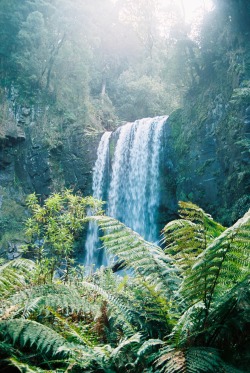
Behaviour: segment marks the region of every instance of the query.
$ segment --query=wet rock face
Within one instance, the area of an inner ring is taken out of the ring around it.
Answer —
[[[7,188],[12,184],[17,181],[25,193],[35,192],[43,196],[47,196],[52,192],[61,188],[66,187],[81,191],[84,195],[91,194],[92,169],[96,158],[96,151],[99,140],[99,136],[86,137],[82,125],[74,123],[66,128],[62,128],[61,133],[57,134],[59,139],[51,139],[54,134],[49,127],[44,128],[43,118],[46,109],[40,109],[39,113],[35,116],[33,108],[25,107],[18,109],[16,116],[12,115],[11,119],[6,124],[1,123],[0,134],[0,185]]]
[[[11,120],[7,126],[0,122],[0,234],[0,254],[4,248],[5,255],[11,256],[13,252],[7,253],[8,242],[22,237],[23,224],[28,215],[25,200],[27,194],[35,192],[43,199],[53,192],[60,190],[64,187],[71,188],[76,192],[80,191],[84,195],[91,195],[92,171],[96,158],[96,153],[100,136],[85,136],[83,125],[75,123],[70,125],[59,133],[59,139],[52,140],[53,132],[46,131],[41,120],[42,115],[34,115],[34,109],[25,107],[20,109],[17,116]]]
[[[88,195],[92,194],[92,171],[97,155],[97,149],[101,135],[93,136],[86,136],[82,127],[80,126],[74,126],[67,129],[65,133],[65,137],[63,141],[63,147],[55,156],[55,160],[59,163],[66,186],[75,190],[80,190],[84,195]]]
[[[169,121],[173,136],[171,157],[173,161],[176,174],[176,200],[190,200],[199,205],[214,216],[218,220],[227,225],[231,224],[246,212],[250,205],[250,173],[249,169],[250,157],[249,147],[250,127],[250,107],[245,101],[245,97],[234,100],[227,100],[220,95],[210,104],[210,109],[206,112],[201,108],[195,106],[195,116],[190,114],[191,110],[183,109],[175,115],[171,115]]]

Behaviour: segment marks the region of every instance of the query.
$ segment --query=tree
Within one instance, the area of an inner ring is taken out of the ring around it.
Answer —
[[[43,205],[38,204],[38,197],[33,193],[27,197],[27,204],[32,215],[26,222],[26,234],[30,243],[23,248],[26,253],[31,251],[31,255],[39,262],[39,271],[38,276],[42,282],[52,281],[54,275],[56,270],[64,270],[67,279],[69,269],[72,263],[72,254],[75,243],[83,231],[84,225],[88,220],[86,213],[86,209],[90,207],[95,211],[100,211],[101,203],[91,197],[83,197],[72,194],[70,190],[65,190],[62,192],[53,194],[45,200]]]
[[[165,89],[165,84],[161,82],[159,78],[136,72],[135,69],[130,69],[121,74],[117,82],[115,102],[118,108],[118,113],[120,118],[129,121],[135,121],[138,117],[140,118],[160,115],[164,115],[174,107],[174,103],[170,101],[168,94]]]
[[[15,51],[17,47],[17,36],[20,29],[22,23],[26,18],[29,10],[25,1],[21,2],[21,3],[17,0],[10,2],[7,0],[2,0],[0,4],[0,26],[1,30],[0,37],[0,71],[1,83],[5,86],[10,84],[12,79],[16,79],[16,67],[14,62],[12,58],[12,55]]]
[[[22,77],[21,79],[25,81],[29,88],[37,89],[42,87],[41,83],[43,75],[43,71],[45,67],[47,57],[48,41],[47,31],[45,27],[44,16],[38,11],[34,11],[29,14],[26,21],[23,23],[18,35],[19,44],[18,49],[18,53],[16,56],[16,61],[18,69],[21,73]]]
[[[1,368],[8,364],[16,366],[21,371],[63,371],[118,372],[124,370],[131,373],[145,371],[175,373],[189,372],[210,373],[224,371],[238,373],[246,371],[249,361],[245,353],[248,341],[247,330],[249,323],[248,307],[250,302],[249,281],[249,247],[250,211],[230,228],[225,229],[201,209],[190,203],[181,203],[181,219],[168,223],[164,230],[167,247],[165,252],[116,220],[106,216],[92,216],[93,220],[97,222],[104,234],[103,241],[106,248],[117,260],[122,260],[127,268],[133,271],[133,276],[117,276],[107,269],[97,272],[92,276],[84,276],[79,267],[71,268],[66,284],[58,278],[48,284],[37,283],[35,264],[26,260],[18,260],[0,266],[0,283],[5,284],[2,294],[0,329],[0,353],[3,358],[0,363]],[[8,279],[14,274],[15,280],[14,286]]]

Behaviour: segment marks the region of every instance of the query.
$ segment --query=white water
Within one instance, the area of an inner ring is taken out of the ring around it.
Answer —
[[[160,201],[159,178],[160,155],[161,145],[161,136],[164,124],[167,119],[166,115],[165,117],[147,118],[138,120],[133,123],[129,123],[117,129],[112,136],[118,137],[112,162],[112,168],[110,181],[106,169],[109,152],[109,142],[111,133],[107,132],[103,135],[98,148],[97,160],[95,164],[93,175],[93,196],[102,200],[104,192],[104,184],[107,188],[107,205],[106,214],[115,218],[121,221],[126,225],[136,231],[146,239],[153,242],[157,240],[158,236],[156,221]],[[91,223],[89,227],[85,248],[86,250],[85,266],[94,264],[98,266],[102,264],[106,265],[106,258],[100,254],[98,235],[98,229],[95,224]]]
[[[99,144],[97,154],[97,159],[93,171],[93,180],[92,185],[93,193],[93,197],[102,200],[105,181],[105,172],[108,160],[109,150],[109,140],[112,132],[105,132],[102,137]],[[94,222],[90,222],[89,224],[85,246],[86,253],[85,264],[86,266],[102,264],[105,264],[106,258],[102,250],[100,250],[100,247],[98,235],[98,227]],[[88,213],[91,214],[90,210]]]
[[[116,146],[112,168],[112,173],[108,196],[108,205],[107,214],[120,220],[145,238],[150,241],[155,241],[157,236],[155,220],[159,203],[159,167],[161,143],[160,139],[164,123],[166,122],[167,117],[158,117],[138,120],[133,123],[128,123],[119,129],[119,137]]]

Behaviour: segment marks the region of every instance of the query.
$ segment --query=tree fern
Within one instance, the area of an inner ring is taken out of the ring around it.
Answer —
[[[199,225],[199,224],[204,228],[208,241],[212,240],[225,230],[225,228],[220,224],[213,220],[213,219],[210,214],[206,213],[203,209],[196,205],[190,202],[179,201],[179,205],[180,207],[179,212],[180,218],[188,220],[194,222],[194,223]]]
[[[224,364],[219,354],[218,350],[213,348],[197,347],[192,347],[182,350],[174,349],[169,346],[162,349],[161,355],[156,362],[156,366],[160,372],[169,373],[219,373],[224,372]]]
[[[171,334],[169,335],[170,339],[170,344],[173,344],[177,348],[181,348],[186,347],[186,345],[190,340],[194,340],[198,333],[200,333],[201,324],[204,319],[200,316],[204,313],[205,307],[204,302],[200,302],[193,305],[186,310],[184,312],[179,318],[176,324],[173,328]]]
[[[140,343],[141,337],[140,333],[136,333],[130,337],[120,341],[118,346],[114,349],[113,350],[111,354],[111,357],[115,359],[119,358],[121,353],[124,349],[131,348],[131,345],[136,344],[138,345]]]
[[[176,266],[183,270],[189,270],[194,263],[198,255],[207,248],[208,244],[216,237],[226,229],[213,220],[210,215],[206,214],[201,208],[189,202],[179,202],[180,209],[179,212],[181,219],[175,220],[167,224],[162,231],[164,237],[162,241],[165,245],[165,252],[169,255],[174,258]]]
[[[210,244],[207,248],[199,257],[188,276],[184,280],[182,288],[182,293],[187,301],[190,305],[200,301],[204,302],[207,314],[212,303],[224,293],[230,290],[236,283],[241,281],[249,275],[250,256],[249,251],[250,219],[250,211],[231,227],[226,230]]]
[[[18,345],[21,349],[26,348],[30,348],[34,349],[40,353],[49,356],[56,356],[58,353],[58,348],[67,343],[65,339],[60,335],[50,328],[35,321],[28,320],[22,319],[12,319],[4,321],[0,321],[0,334],[1,340],[6,342],[11,343],[15,346]]]
[[[79,343],[86,346],[90,347],[94,346],[93,339],[93,337],[89,331],[88,328],[77,325],[75,325],[57,312],[52,309],[50,309],[51,314],[55,317],[55,319],[60,326],[62,326],[62,331],[66,339],[71,341],[72,342]]]
[[[232,345],[235,345],[233,349],[236,353],[247,344],[248,336],[247,331],[250,320],[249,310],[250,308],[250,276],[243,281],[242,281],[236,285],[222,296],[220,298],[213,307],[208,316],[206,321],[208,325],[205,336],[207,345],[217,345],[225,350],[230,350]]]
[[[49,371],[54,372],[80,371],[113,373],[120,371],[132,372],[201,373],[218,372],[240,373],[230,362],[239,362],[240,368],[248,365],[241,360],[247,345],[247,327],[249,323],[248,311],[250,302],[249,279],[249,248],[250,212],[227,231],[201,209],[191,203],[181,203],[181,218],[164,227],[166,254],[160,247],[148,242],[118,221],[108,217],[94,217],[104,234],[103,241],[109,253],[116,259],[124,261],[126,267],[132,269],[132,276],[119,277],[106,269],[84,278],[72,273],[71,283],[64,284],[54,278],[50,284],[34,284],[31,273],[27,269],[29,264],[14,261],[2,268],[0,275],[8,280],[3,287],[2,317],[0,323],[0,353],[21,371],[36,372]],[[1,360],[0,367],[5,366]]]
[[[135,320],[136,316],[132,307],[128,307],[128,305],[124,303],[122,299],[120,299],[118,294],[116,295],[106,291],[98,286],[92,283],[88,282],[84,281],[86,282],[82,282],[83,287],[87,289],[93,293],[94,292],[95,292],[105,299],[113,306],[113,310],[114,314],[118,314],[119,315],[119,319],[123,321],[125,329],[129,334],[133,334],[134,333],[134,329],[133,322]],[[116,311],[114,313],[114,309],[115,307]]]
[[[15,290],[19,287],[22,287],[26,285],[30,279],[29,275],[34,268],[34,262],[26,259],[15,259],[17,260],[10,261],[0,266],[0,296],[2,297],[16,291]]]
[[[159,355],[158,350],[159,352],[159,348],[161,348],[164,343],[162,340],[158,339],[148,339],[142,344],[137,352],[137,362],[143,363],[148,367],[153,366],[153,363]]]
[[[109,253],[123,261],[128,268],[132,268],[137,275],[143,278],[148,282],[155,285],[157,290],[158,289],[165,293],[171,293],[173,289],[177,287],[176,269],[171,262],[171,259],[165,255],[161,248],[151,243],[146,241],[138,234],[115,219],[105,216],[90,217],[97,222],[104,234],[103,242]]]
[[[174,373],[184,373],[186,368],[185,363],[185,356],[183,351],[181,350],[176,350],[170,346],[165,347],[160,353],[160,357],[156,360],[156,366],[159,370],[159,372]]]
[[[158,339],[147,339],[142,345],[138,351],[137,354],[139,357],[144,355],[149,351],[156,346],[161,346],[164,342],[162,340]]]
[[[11,304],[19,306],[15,310],[15,315],[19,314],[26,318],[28,318],[32,313],[36,312],[41,314],[45,309],[51,308],[55,310],[59,309],[63,310],[65,314],[85,312],[87,313],[92,311],[94,308],[86,298],[81,295],[76,287],[65,284],[55,283],[53,284],[37,285],[32,287],[16,293],[10,300]]]
[[[196,207],[192,205],[181,204],[183,208],[181,215],[185,220],[178,220],[168,224],[164,229],[165,239],[168,255],[173,256],[182,272],[183,279],[177,302],[181,305],[179,318],[170,335],[169,343],[157,361],[157,367],[164,372],[205,372],[238,371],[232,366],[226,365],[221,356],[219,349],[224,350],[235,359],[237,355],[241,355],[240,349],[248,339],[244,331],[250,320],[246,315],[250,305],[249,284],[249,267],[250,263],[249,248],[250,226],[250,212],[231,227],[225,230],[203,214],[202,210],[198,208],[198,216]],[[202,252],[197,256],[198,251]],[[237,343],[235,339],[237,335]]]
[[[164,236],[163,243],[166,245],[164,250],[166,254],[171,255],[174,259],[176,265],[181,269],[186,270],[190,268],[193,264],[196,258],[202,251],[205,247],[204,233],[200,226],[188,220],[176,220],[169,223],[164,227],[163,232]]]

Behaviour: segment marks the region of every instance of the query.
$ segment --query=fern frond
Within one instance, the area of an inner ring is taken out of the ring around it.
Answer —
[[[205,247],[205,241],[204,232],[201,226],[194,223],[188,220],[175,220],[167,224],[162,231],[164,235],[163,242],[165,246],[164,252],[169,255],[172,256],[176,264],[180,269],[185,270],[189,269],[193,265],[196,258],[202,251]]]
[[[222,372],[222,361],[217,350],[213,348],[196,347],[192,347],[187,349],[185,353],[186,361],[186,368],[188,373],[218,373]]]
[[[180,207],[179,212],[181,219],[179,219],[172,221],[165,226],[162,231],[163,235],[163,241],[165,244],[165,252],[169,255],[174,258],[176,265],[182,270],[189,270],[194,263],[198,255],[207,248],[208,244],[216,237],[220,235],[225,229],[225,228],[213,220],[211,216],[206,213],[198,206],[189,202],[184,202],[180,201],[179,204]]]
[[[119,358],[120,353],[123,352],[124,349],[131,348],[132,345],[135,344],[139,344],[141,340],[141,336],[140,333],[137,333],[132,336],[131,337],[120,341],[117,347],[112,351],[111,356],[113,359]]]
[[[156,367],[159,368],[160,372],[169,373],[219,373],[223,372],[222,368],[223,362],[219,355],[219,351],[213,348],[201,347],[192,347],[185,349],[174,349],[170,346],[166,346],[160,353],[160,357],[156,361]]]
[[[180,201],[179,204],[180,208],[179,210],[179,214],[182,219],[188,220],[196,224],[203,226],[206,233],[207,239],[209,241],[221,234],[225,229],[222,225],[213,220],[214,219],[201,208],[193,203],[189,202]]]
[[[61,336],[53,330],[48,327],[38,323],[34,321],[22,319],[11,319],[13,320],[1,321],[0,324],[0,333],[1,339],[13,344],[14,345],[18,345],[22,348],[31,348],[42,354],[49,356],[57,355],[58,351],[58,348],[65,344],[66,344],[66,340]]]
[[[73,286],[53,283],[55,284],[48,284],[36,286],[24,290],[15,294],[10,300],[13,305],[18,305],[18,310],[16,310],[15,315],[20,314],[24,317],[27,318],[35,312],[42,313],[45,309],[50,308],[56,310],[61,309],[68,314],[74,312],[78,313],[81,312],[90,312],[94,308],[88,301],[85,297],[82,297],[77,288]]]
[[[124,315],[136,330],[143,330],[145,334],[146,334],[152,338],[161,338],[170,332],[172,323],[173,323],[171,309],[172,304],[161,292],[156,290],[154,285],[148,283],[140,277],[122,277],[115,275],[116,281],[116,286],[109,277],[109,285],[104,282],[97,279],[98,286],[107,292],[110,297],[112,297],[111,301],[105,298],[108,302],[109,308],[109,314],[112,318],[112,323],[125,325],[125,324],[121,317],[125,313]],[[118,310],[120,306],[124,310]],[[126,335],[130,331],[126,329]],[[96,279],[94,276],[94,280],[96,283]]]
[[[21,362],[20,360],[14,357],[10,358],[8,360],[12,366],[16,367],[21,373],[48,373],[48,370],[44,370],[40,368],[36,367],[26,363]],[[59,372],[56,370],[49,370],[50,373],[54,373]]]
[[[146,362],[147,366],[152,366],[153,363],[158,355],[158,353],[156,352],[164,343],[162,340],[158,339],[148,339],[143,343],[137,352],[137,356],[136,363],[138,363],[142,361],[143,360]]]
[[[77,344],[78,343],[91,347],[93,346],[93,338],[90,333],[90,332],[86,333],[83,328],[81,328],[68,321],[57,312],[53,311],[55,310],[50,309],[51,314],[54,315],[55,319],[62,325],[63,332],[65,336],[66,337],[75,340]]]
[[[111,293],[106,291],[100,287],[92,283],[84,281],[82,284],[87,290],[93,293],[93,291],[100,295],[103,298],[108,301],[109,304],[113,305],[116,310],[116,314],[118,314],[125,324],[126,328],[130,334],[133,334],[134,332],[133,319],[134,321],[135,316],[132,309],[127,307],[128,306],[124,303],[122,299],[120,299],[118,295],[115,296]]]
[[[26,286],[30,278],[32,272],[35,267],[35,263],[33,261],[26,259],[15,259],[17,260],[10,261],[0,266],[0,294],[2,297],[8,295],[13,292],[19,287]]]
[[[186,373],[186,361],[184,352],[181,350],[175,350],[169,346],[167,346],[161,351],[160,356],[156,361],[156,366],[159,370],[159,372],[170,373]]]
[[[154,347],[157,346],[162,345],[164,342],[162,340],[158,339],[150,339],[146,340],[137,352],[137,354],[139,357],[144,355]]]
[[[0,354],[1,358],[5,357],[7,358],[7,357],[16,355],[16,351],[11,344],[5,341],[1,341],[0,339]]]
[[[173,266],[171,259],[165,255],[161,248],[151,243],[146,241],[138,234],[115,219],[105,216],[96,216],[90,218],[96,221],[104,234],[102,238],[104,245],[107,249],[109,254],[117,257],[125,263],[127,268],[132,268],[137,275],[143,278],[149,283],[154,284],[156,288],[165,293],[172,293],[173,289],[177,288],[176,280],[176,273],[177,269]]]
[[[200,302],[193,305],[189,308],[181,315],[173,329],[169,337],[174,346],[178,348],[186,344],[188,340],[190,340],[194,335],[198,334],[200,330],[200,326],[199,324],[201,319],[200,314],[204,312],[205,306],[203,302]]]
[[[249,251],[250,219],[250,210],[244,217],[239,220],[231,227],[226,230],[210,244],[206,250],[197,258],[197,263],[193,266],[192,270],[184,280],[182,288],[182,292],[189,305],[191,305],[197,302],[203,301],[208,311],[211,304],[223,294],[231,289],[235,284],[244,280],[249,273],[250,259]]]
[[[216,303],[207,318],[207,324],[211,327],[207,330],[206,337],[209,345],[215,344],[219,344],[225,345],[231,341],[237,336],[238,345],[242,339],[244,345],[244,335],[250,320],[249,318],[250,300],[250,275],[248,278],[233,287],[230,291],[225,293]]]

